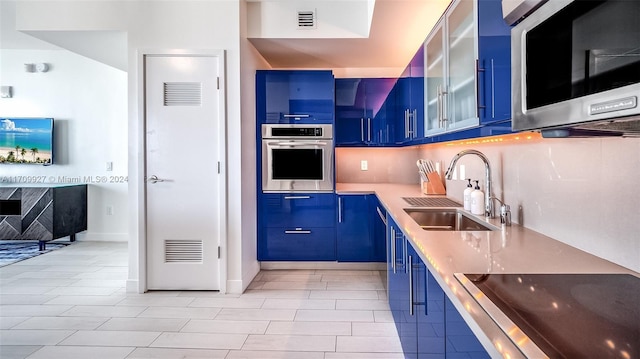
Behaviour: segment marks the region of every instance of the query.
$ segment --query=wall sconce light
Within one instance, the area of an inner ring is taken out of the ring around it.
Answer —
[[[10,86],[0,86],[0,98],[12,98],[12,87]]]
[[[25,72],[31,73],[36,72],[45,72],[49,71],[50,67],[49,64],[45,63],[25,63],[24,66]]]

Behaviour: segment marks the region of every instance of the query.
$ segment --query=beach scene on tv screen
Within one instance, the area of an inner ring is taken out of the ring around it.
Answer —
[[[0,163],[50,164],[52,161],[52,119],[18,119],[4,118],[0,120]]]

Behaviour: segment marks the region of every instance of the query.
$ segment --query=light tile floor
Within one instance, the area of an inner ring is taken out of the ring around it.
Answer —
[[[341,359],[402,359],[401,348],[389,309],[379,271],[317,270],[273,270],[260,272],[244,294],[222,294],[215,292],[166,291],[141,294],[125,292],[128,253],[126,243],[90,242],[77,242],[64,248],[37,257],[0,268],[0,359],[25,358],[84,358],[100,359],[139,358],[170,359],[178,358]]]

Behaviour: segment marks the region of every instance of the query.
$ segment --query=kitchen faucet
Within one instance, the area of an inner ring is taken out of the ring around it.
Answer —
[[[465,155],[472,154],[476,155],[481,158],[484,163],[485,167],[485,193],[484,191],[485,199],[485,216],[490,218],[494,218],[493,203],[491,197],[491,171],[489,161],[485,155],[479,151],[471,149],[467,150],[464,150],[455,155],[452,160],[445,174],[446,180],[451,180],[455,166],[458,160]]]

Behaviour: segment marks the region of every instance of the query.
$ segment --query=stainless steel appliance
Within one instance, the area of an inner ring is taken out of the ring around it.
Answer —
[[[262,136],[262,192],[332,192],[334,188],[334,153],[333,130],[332,125],[274,124],[263,124],[261,128]]]
[[[597,0],[591,1],[569,0],[553,0],[545,3],[512,29],[512,122],[514,130],[543,129],[543,135],[556,136],[569,135],[573,133],[602,133],[639,136],[640,132],[640,24],[640,1],[618,0]]]

